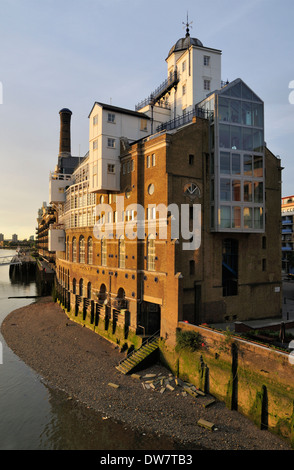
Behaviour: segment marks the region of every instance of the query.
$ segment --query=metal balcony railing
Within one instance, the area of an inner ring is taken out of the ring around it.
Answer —
[[[195,109],[187,113],[177,117],[158,126],[156,130],[160,132],[164,130],[172,130],[192,122],[193,118],[196,117],[207,119],[211,121],[213,121],[214,117],[214,113],[211,111],[206,110],[201,108],[195,108]]]
[[[149,97],[139,103],[135,106],[135,110],[137,111],[148,105],[154,106],[156,102],[157,102],[167,93],[174,87],[176,87],[179,81],[179,75],[177,71],[171,73],[169,77],[158,87],[151,93]]]

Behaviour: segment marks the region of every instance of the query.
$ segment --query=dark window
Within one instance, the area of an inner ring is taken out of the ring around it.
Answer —
[[[265,249],[266,249],[266,238],[264,235],[262,238],[262,248]]]
[[[190,260],[189,265],[189,269],[190,275],[194,275],[195,273],[195,262],[194,260]]]
[[[194,155],[190,154],[189,157],[189,165],[193,165],[194,163]]]
[[[238,241],[231,239],[223,239],[222,262],[222,276],[223,296],[229,296],[238,295]]]
[[[266,259],[262,259],[262,271],[266,271]]]

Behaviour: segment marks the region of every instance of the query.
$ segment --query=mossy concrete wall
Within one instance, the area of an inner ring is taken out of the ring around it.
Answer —
[[[161,340],[161,360],[176,374],[181,378],[195,384],[199,388],[226,403],[229,408],[236,410],[250,419],[262,429],[267,429],[279,435],[289,441],[294,448],[294,367],[289,359],[293,358],[288,353],[258,344],[242,340],[228,332],[220,332],[207,327],[190,325],[183,322],[178,325],[182,331],[189,330],[197,331],[201,336],[201,346],[195,351],[182,350],[178,352],[168,346],[165,341]]]

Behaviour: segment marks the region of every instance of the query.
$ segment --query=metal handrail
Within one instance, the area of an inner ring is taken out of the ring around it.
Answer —
[[[127,356],[118,363],[120,364],[126,360],[134,354],[136,353],[145,346],[151,342],[152,342],[157,338],[159,337],[160,331],[159,329],[157,332],[156,332],[152,335],[144,340],[139,348],[130,352],[130,353],[126,355]]]

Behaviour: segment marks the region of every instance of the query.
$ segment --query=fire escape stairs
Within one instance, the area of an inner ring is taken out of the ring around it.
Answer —
[[[126,356],[116,367],[117,370],[126,375],[143,365],[144,361],[151,360],[154,355],[158,352],[159,346],[159,332],[154,335],[146,340],[139,349],[133,351]]]

